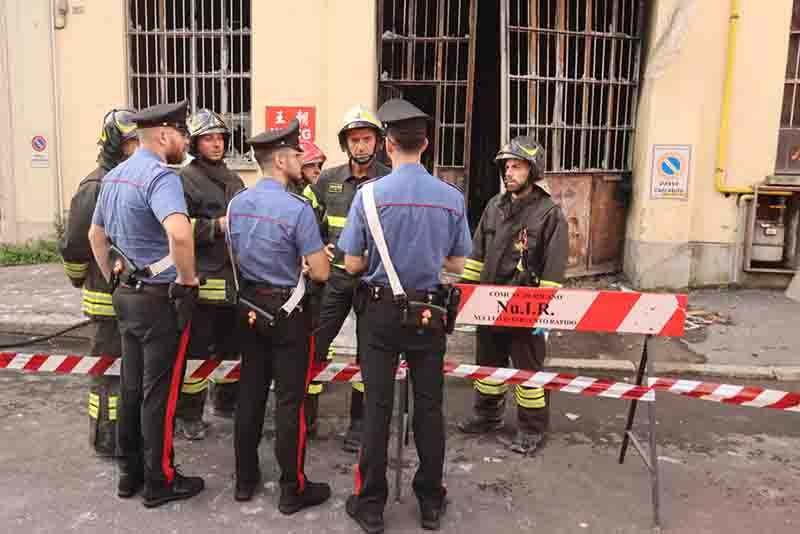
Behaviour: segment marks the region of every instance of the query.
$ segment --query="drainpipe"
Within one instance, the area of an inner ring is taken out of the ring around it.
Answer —
[[[65,12],[67,8],[50,2],[50,15],[51,15],[49,35],[50,41],[51,65],[53,80],[52,84],[53,96],[53,107],[52,111],[53,121],[53,131],[55,159],[56,182],[55,186],[56,194],[57,222],[61,224],[61,219],[64,215],[63,183],[62,160],[61,121],[60,91],[58,67],[56,49],[56,39],[55,32],[57,23],[62,28],[64,27],[63,20],[63,13],[57,13],[57,10],[63,9]]]
[[[735,64],[736,46],[737,42],[740,0],[731,0],[730,7],[729,27],[725,73],[722,98],[720,124],[718,136],[718,142],[714,180],[717,191],[726,195],[733,193],[738,194],[744,194],[753,193],[753,188],[749,186],[730,186],[725,183],[726,171],[724,167],[727,163],[730,132],[730,119],[731,97],[733,89],[733,73]]]

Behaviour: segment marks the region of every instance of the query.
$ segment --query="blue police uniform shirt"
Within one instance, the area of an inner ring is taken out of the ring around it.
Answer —
[[[311,204],[287,192],[282,184],[272,179],[263,178],[255,187],[245,190],[231,200],[228,222],[231,242],[242,278],[252,282],[266,283],[279,287],[295,287],[301,274],[301,258],[321,250],[323,246],[317,222]]]
[[[177,213],[188,216],[181,178],[151,151],[140,147],[130,158],[113,169],[104,177],[92,221],[96,225],[103,227],[110,240],[139,268],[143,268],[165,257],[170,254],[168,237],[162,223],[169,215]],[[178,274],[173,266],[153,278],[139,278],[144,283],[161,284],[173,282]]]
[[[446,256],[458,257],[469,256],[472,249],[472,242],[465,211],[464,199],[460,191],[430,174],[419,164],[404,164],[374,183],[375,200],[391,259],[404,290],[431,290],[440,283],[439,276]],[[368,251],[368,266],[361,279],[372,285],[388,287],[389,281],[366,221],[361,191],[359,189],[351,206],[346,225],[338,242],[338,247],[351,256],[361,256]]]

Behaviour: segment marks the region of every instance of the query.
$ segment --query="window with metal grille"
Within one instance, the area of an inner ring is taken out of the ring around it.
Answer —
[[[470,138],[470,117],[472,110],[472,84],[474,61],[474,40],[477,0],[380,0],[378,5],[379,53],[379,98],[381,102],[396,97],[402,97],[412,102],[434,118],[435,125],[432,148],[424,157],[424,162],[440,176],[463,186],[469,160]]]
[[[785,77],[783,101],[776,164],[776,172],[786,174],[800,174],[800,17],[800,0],[794,0],[790,32],[789,47]]]
[[[502,14],[508,53],[504,58],[506,75],[502,116],[507,117],[503,128],[512,138],[518,135],[533,135],[545,146],[547,156],[546,169],[551,173],[626,172],[632,169],[632,148],[640,71],[644,0],[501,0],[505,6]]]
[[[249,169],[252,165],[245,140],[249,136],[251,119],[251,0],[127,0],[127,39],[129,102],[133,108],[140,109],[157,104],[188,99],[192,111],[203,108],[208,108],[221,114],[231,129],[232,134],[226,158],[232,166],[241,165]]]

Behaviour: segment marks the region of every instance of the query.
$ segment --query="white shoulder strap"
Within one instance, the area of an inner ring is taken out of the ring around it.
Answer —
[[[225,236],[233,273],[234,283],[235,288],[238,296],[240,289],[238,275],[238,266],[236,262],[230,231],[231,224],[230,212],[232,201],[227,204],[226,217],[227,222]],[[281,307],[288,316],[292,312],[301,301],[305,295],[306,290],[305,277],[301,272],[296,286],[289,298]]]
[[[361,188],[364,210],[370,232],[374,240],[389,280],[393,295],[398,296],[406,296],[405,292],[391,260],[380,221],[374,195],[374,183],[368,183]]]

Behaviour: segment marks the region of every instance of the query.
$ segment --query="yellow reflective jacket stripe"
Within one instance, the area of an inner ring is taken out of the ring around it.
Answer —
[[[302,196],[306,197],[311,203],[312,208],[316,210],[320,206],[316,195],[310,186],[307,185],[302,192]]]
[[[63,261],[63,267],[67,276],[72,279],[80,279],[85,278],[88,271],[89,263],[74,263]]]
[[[344,228],[346,221],[346,217],[328,215],[327,217],[328,223],[331,227],[336,228]]]
[[[214,279],[207,279],[205,283],[199,287],[199,298],[210,301],[226,301],[226,280],[213,278]]]
[[[465,268],[465,269],[462,274],[462,278],[468,281],[477,282],[481,281],[480,280],[480,274],[478,274]]]
[[[353,389],[361,393],[364,393],[365,389],[364,383],[362,382],[351,382],[352,389]]]
[[[115,313],[112,302],[112,295],[108,293],[94,291],[84,288],[82,294],[82,310],[86,315],[94,316],[115,317]]]
[[[318,395],[322,393],[323,389],[323,384],[321,383],[312,383],[308,385],[307,393],[310,395]]]
[[[465,262],[465,267],[471,270],[482,272],[484,264],[480,261],[474,259],[468,258]]]

